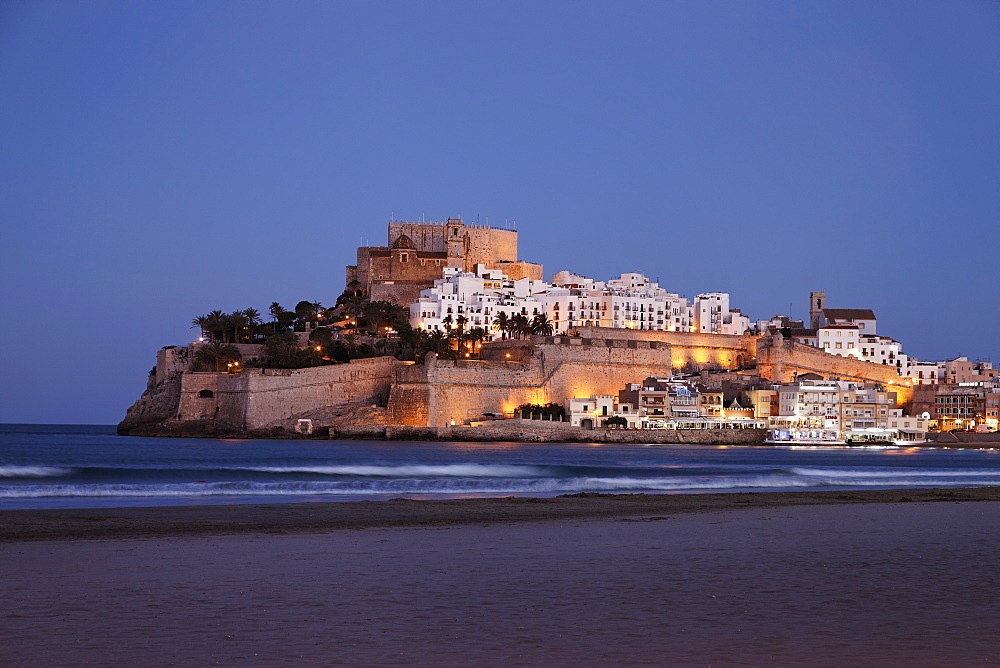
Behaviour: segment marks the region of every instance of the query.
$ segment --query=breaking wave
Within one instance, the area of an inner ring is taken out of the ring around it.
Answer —
[[[71,473],[72,469],[60,467],[33,465],[0,465],[0,478],[30,478],[57,477],[67,475]]]
[[[319,481],[283,481],[265,482],[243,481],[159,484],[14,485],[0,488],[0,498],[12,499],[88,497],[144,497],[148,498],[265,496],[278,497],[369,495],[373,496],[409,494],[450,496],[486,494],[537,495],[583,492],[677,492],[688,491],[844,487],[890,488],[894,487],[977,486],[1000,483],[1000,473],[992,472],[993,480],[986,480],[986,472],[964,481],[948,475],[915,476],[917,481],[901,475],[829,475],[826,470],[823,475],[793,476],[773,474],[723,477],[668,477],[486,478],[422,478],[414,477]]]
[[[528,476],[533,477],[547,475],[545,467],[510,465],[488,465],[469,463],[461,464],[431,465],[359,465],[313,466],[261,467],[248,467],[240,470],[274,473],[308,473],[326,475],[389,477],[394,476],[501,477]]]

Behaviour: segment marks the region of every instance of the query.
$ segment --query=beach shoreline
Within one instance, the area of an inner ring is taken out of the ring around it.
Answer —
[[[996,661],[995,567],[1000,547],[1000,511],[996,488],[862,492],[696,495],[631,498],[579,497],[548,500],[294,504],[287,506],[174,508],[25,513],[32,522],[50,514],[49,538],[0,541],[0,558],[6,570],[4,657],[10,665],[581,665],[811,665],[990,665]],[[138,523],[94,533],[78,526],[127,520]],[[313,523],[291,521],[313,509]],[[235,528],[224,525],[242,514],[244,521]]]
[[[279,503],[184,506],[124,507],[120,508],[0,510],[0,542],[57,540],[145,538],[266,533],[293,534],[401,527],[431,527],[595,519],[616,519],[635,516],[666,516],[743,509],[780,508],[798,506],[919,503],[1000,503],[1000,487],[860,490],[658,494],[612,494],[582,493],[552,497],[510,497],[451,500],[418,500],[403,498],[384,501]]]

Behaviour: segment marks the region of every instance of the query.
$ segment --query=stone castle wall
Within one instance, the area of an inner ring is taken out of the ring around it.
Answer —
[[[155,383],[161,383],[171,378],[176,375],[189,370],[192,362],[192,354],[190,349],[186,347],[168,347],[157,351],[157,360],[155,374]]]
[[[464,255],[469,266],[466,270],[478,263],[489,264],[502,261],[517,262],[517,231],[503,230],[477,225],[448,226],[442,223],[426,223],[393,221],[388,224],[388,242],[390,247],[398,237],[404,234],[410,238],[419,252],[448,252],[448,231],[458,229],[458,235]]]
[[[188,373],[183,376],[177,419],[182,420],[214,420],[230,429],[257,429],[277,425],[286,426],[292,416],[309,410],[353,402],[383,400],[388,394],[393,368],[400,363],[391,356],[350,361],[346,364],[291,370],[269,369],[246,369],[241,374]],[[200,397],[203,390],[211,391],[212,397]]]
[[[816,348],[785,339],[778,335],[759,339],[757,346],[757,362],[759,375],[775,382],[785,383],[794,382],[797,376],[807,373],[817,374],[826,379],[878,383],[884,385],[886,389],[897,393],[897,403],[903,403],[913,396],[913,387],[907,383],[907,379],[899,375],[895,367],[830,354]]]
[[[729,335],[721,334],[640,330],[594,327],[578,327],[573,330],[583,339],[603,338],[619,340],[657,342],[670,345],[672,349],[672,364],[675,369],[696,368],[735,369],[753,365],[756,354],[756,342],[759,337],[755,335]]]
[[[670,347],[639,346],[635,348],[607,346],[602,339],[599,344],[539,344],[524,361],[442,360],[430,355],[424,365],[397,369],[388,404],[389,423],[402,425],[441,427],[475,418],[484,413],[499,412],[508,413],[525,403],[543,404],[551,402],[566,404],[569,398],[618,393],[628,382],[636,382],[648,376],[663,376],[672,373]],[[525,342],[515,342],[510,346],[523,348]]]
[[[354,402],[379,403],[388,396],[386,415],[388,424],[440,428],[476,419],[484,413],[509,413],[522,404],[568,403],[569,398],[616,394],[627,385],[651,376],[669,376],[683,369],[732,369],[757,362],[759,375],[776,382],[792,382],[798,374],[814,373],[826,378],[880,383],[896,393],[900,404],[912,397],[912,389],[894,368],[834,355],[778,337],[735,336],[580,327],[579,336],[534,337],[530,340],[493,342],[483,346],[483,360],[441,360],[431,353],[423,365],[404,364],[390,357],[354,360],[348,364],[293,370],[246,369],[242,374],[183,373],[177,416],[180,420],[212,420],[231,429],[255,429],[288,424],[292,417],[316,409]],[[183,363],[183,354],[166,349],[158,354],[157,376],[175,372]],[[210,397],[199,396],[204,389],[212,392]]]

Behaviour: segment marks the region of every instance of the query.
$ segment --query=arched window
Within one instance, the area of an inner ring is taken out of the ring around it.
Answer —
[[[214,398],[214,393],[212,390],[204,389],[199,392],[199,397],[202,398]]]

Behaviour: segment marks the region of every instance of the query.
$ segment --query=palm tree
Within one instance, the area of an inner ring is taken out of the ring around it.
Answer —
[[[277,323],[280,315],[286,310],[276,301],[271,303],[269,310],[274,322]]]
[[[262,322],[260,313],[257,309],[251,308],[247,308],[242,313],[246,319],[251,341],[255,340]]]
[[[489,337],[488,331],[481,327],[472,327],[469,331],[466,337],[470,342],[472,351],[477,356],[481,346],[481,342]]]
[[[336,306],[345,317],[352,319],[356,322],[357,318],[360,317],[363,311],[367,296],[365,292],[358,281],[354,280],[349,283],[344,291],[337,299]]]
[[[444,332],[436,330],[430,333],[427,338],[427,344],[428,352],[434,352],[440,355],[448,355],[452,350],[450,341]]]
[[[297,338],[294,333],[288,332],[284,332],[270,337],[265,340],[263,354],[270,362],[273,367],[280,368],[291,368],[295,366],[297,356],[300,351]]]
[[[542,313],[543,314],[536,314],[533,319],[530,326],[530,333],[533,334],[547,336],[551,336],[553,332],[553,326],[546,314]]]
[[[493,323],[502,334],[502,339],[506,341],[508,330],[509,332],[510,320],[508,314],[501,310],[495,317]]]
[[[209,333],[213,342],[222,342],[227,327],[224,320],[226,316],[221,310],[214,310],[205,316],[208,320]]]
[[[202,315],[197,317],[192,320],[192,327],[199,327],[201,332],[201,337],[204,338],[209,336],[209,331],[210,319],[206,316]]]
[[[214,342],[197,347],[195,354],[195,362],[202,368],[208,368],[215,372],[221,372],[227,369],[229,363],[238,363],[241,358],[240,351],[235,346],[218,342]]]
[[[460,357],[463,352],[463,346],[465,339],[465,327],[468,321],[465,315],[460,314],[456,316],[454,328],[448,332],[450,338],[456,339],[457,344],[456,349]]]
[[[521,339],[526,334],[530,333],[530,322],[526,316],[522,314],[516,314],[511,319],[511,332],[517,339]]]

